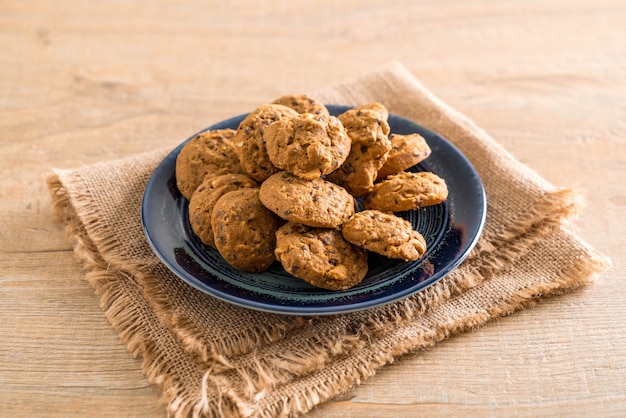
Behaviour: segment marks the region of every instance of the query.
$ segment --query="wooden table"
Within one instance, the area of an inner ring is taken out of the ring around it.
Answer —
[[[312,90],[398,60],[438,96],[476,121],[522,161],[557,185],[578,187],[585,191],[589,205],[575,223],[584,239],[613,259],[614,266],[592,287],[541,303],[536,307],[443,342],[434,349],[408,355],[346,395],[317,407],[310,417],[389,416],[616,416],[626,412],[626,245],[626,5],[623,0],[571,1],[386,1],[232,2],[178,0],[89,2],[76,0],[40,1],[0,1],[0,222],[0,416],[125,416],[148,417],[163,416],[155,388],[150,385],[102,314],[92,288],[85,280],[60,223],[55,219],[44,180],[51,167],[70,168],[175,144],[213,122],[247,111],[282,94]]]

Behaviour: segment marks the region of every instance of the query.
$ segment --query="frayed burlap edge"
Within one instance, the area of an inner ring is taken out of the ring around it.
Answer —
[[[572,191],[562,191],[558,194],[563,199],[547,199],[545,208],[534,208],[540,218],[528,217],[535,222],[519,229],[524,233],[510,243],[510,251],[502,247],[499,252],[489,252],[480,257],[480,263],[469,271],[456,270],[446,279],[447,283],[433,286],[411,298],[399,302],[400,306],[390,310],[383,308],[378,311],[369,311],[357,329],[352,321],[344,321],[345,329],[339,335],[329,332],[326,336],[302,347],[295,353],[286,355],[280,353],[271,359],[264,359],[250,369],[234,368],[229,359],[217,357],[208,366],[212,372],[197,380],[203,383],[204,388],[198,388],[196,383],[181,385],[174,376],[167,375],[167,362],[142,327],[146,322],[129,315],[125,307],[138,302],[127,294],[129,290],[118,281],[130,269],[134,276],[146,274],[140,266],[117,266],[107,262],[102,258],[115,249],[115,245],[106,245],[101,256],[84,229],[84,222],[92,222],[87,219],[79,219],[72,202],[79,204],[82,198],[87,207],[89,203],[87,196],[67,196],[60,177],[71,175],[71,172],[58,172],[49,179],[49,186],[55,197],[55,205],[68,227],[68,232],[77,239],[76,253],[88,272],[87,279],[95,288],[107,317],[118,332],[132,354],[143,358],[143,370],[147,377],[163,389],[163,402],[168,404],[168,410],[184,416],[199,409],[210,415],[218,415],[243,413],[248,407],[234,405],[229,399],[240,399],[242,394],[223,382],[237,380],[244,382],[243,394],[263,393],[292,379],[297,379],[322,368],[331,360],[357,349],[362,349],[366,341],[390,328],[403,325],[418,315],[423,315],[431,309],[473,287],[522,254],[532,240],[542,237],[549,230],[548,226],[559,221],[564,215],[576,212],[570,203],[574,200]],[[163,321],[163,314],[168,308],[162,304],[168,299],[161,294],[161,303],[156,303],[162,313],[156,315]],[[157,291],[148,298],[153,308],[159,295]],[[182,333],[190,329],[180,324],[177,334],[180,343]],[[84,217],[89,217],[89,211],[81,205],[80,212]],[[215,392],[215,388],[220,388],[217,394],[208,397],[207,392]],[[143,288],[154,292],[154,283]],[[322,394],[335,392],[328,389],[320,389]],[[235,369],[235,378],[225,379]],[[64,177],[63,181],[71,182],[76,180]],[[310,399],[317,399],[322,395],[316,394]],[[308,404],[304,400],[296,403],[304,405]],[[328,382],[331,387],[336,387],[335,383]],[[150,282],[151,278],[143,277],[145,281]],[[333,319],[338,322],[342,322],[339,317]],[[138,285],[135,291],[142,292]],[[269,340],[276,340],[277,334]],[[272,342],[265,339],[261,343]],[[195,385],[196,390],[188,390]]]
[[[63,170],[57,170],[46,179],[57,217],[64,223],[67,235],[74,241],[74,253],[86,273],[86,277],[99,299],[101,307],[106,317],[118,334],[133,357],[142,359],[141,370],[150,382],[158,387],[161,392],[159,402],[165,406],[169,416],[176,417],[199,416],[239,416],[239,408],[214,387],[207,387],[201,376],[207,371],[188,361],[186,353],[182,349],[177,350],[177,340],[172,333],[170,347],[174,352],[167,352],[155,340],[146,327],[149,323],[158,325],[159,321],[148,305],[140,287],[135,283],[131,273],[116,269],[103,259],[87,233],[81,221],[64,184],[66,180]],[[174,368],[178,369],[185,368],[185,375],[172,373]],[[161,328],[162,336],[171,332],[166,328]]]
[[[469,262],[462,266],[438,283],[406,299],[384,307],[328,318],[316,318],[312,320],[311,327],[315,327],[316,333],[312,338],[304,342],[298,339],[297,331],[288,337],[297,340],[300,345],[292,345],[289,351],[264,349],[261,356],[254,353],[229,360],[222,357],[214,360],[221,365],[213,370],[226,373],[233,379],[245,382],[245,393],[249,396],[256,392],[262,392],[301,376],[321,369],[338,356],[347,355],[361,349],[366,342],[384,335],[394,328],[403,326],[421,316],[426,315],[444,303],[487,280],[492,279],[495,274],[531,249],[533,245],[555,229],[555,224],[541,224],[497,252],[488,253],[477,263]],[[255,376],[254,378],[238,379],[237,374]],[[324,321],[332,321],[332,327],[326,327]]]
[[[140,312],[143,295],[141,287],[121,269],[106,262],[87,233],[73,203],[78,197],[68,195],[63,183],[71,180],[68,172],[58,171],[46,179],[58,217],[65,223],[68,235],[75,240],[74,251],[87,273],[86,278],[94,288],[106,316],[132,355],[142,358],[142,372],[162,390],[161,401],[172,416],[187,416],[201,414],[212,416],[247,415],[272,416],[287,410],[293,414],[303,413],[320,402],[331,398],[371,376],[384,364],[394,361],[395,357],[418,347],[426,347],[454,332],[451,328],[441,332],[443,336],[426,343],[410,341],[396,352],[378,356],[368,365],[341,376],[337,376],[324,387],[312,388],[302,394],[301,399],[295,399],[281,406],[281,412],[275,404],[263,412],[250,406],[249,397],[242,398],[243,394],[263,393],[290,380],[314,373],[328,363],[330,358],[340,357],[354,349],[361,349],[377,332],[390,329],[390,322],[398,327],[417,315],[422,314],[483,280],[489,266],[494,271],[498,270],[528,244],[519,239],[520,245],[499,254],[505,258],[490,262],[482,258],[483,265],[473,274],[465,276],[458,271],[452,272],[447,286],[433,286],[415,297],[416,301],[406,300],[401,302],[406,309],[394,310],[404,313],[391,318],[387,313],[372,314],[368,322],[357,329],[347,330],[341,342],[321,339],[296,353],[267,363],[259,362],[259,366],[251,372],[238,370],[236,376],[245,384],[243,393],[234,390],[223,380],[232,369],[227,358],[215,363],[216,368],[202,375],[199,365],[189,362],[188,366],[190,379],[181,382],[181,376],[170,373],[171,362],[146,329],[145,315],[152,314],[147,306]],[[287,365],[300,370],[280,376],[272,376],[271,370],[278,370]],[[525,232],[531,237],[544,235],[539,231],[548,229],[539,225]],[[499,315],[524,305],[519,300],[510,302],[511,309],[502,309]],[[580,271],[578,277],[588,277],[590,272]],[[553,289],[539,289],[544,294],[554,293]],[[180,362],[185,353],[178,353],[177,368]],[[319,359],[319,352],[327,352],[325,359]],[[135,306],[135,311],[128,312],[127,306]],[[131,274],[143,274],[139,269]],[[319,349],[326,344],[325,351]],[[265,377],[257,382],[260,375]],[[529,299],[521,296],[521,301]],[[80,212],[85,215],[84,207]]]
[[[189,367],[191,375],[195,375],[191,382],[182,383],[177,376],[169,374],[168,360],[144,328],[145,323],[137,313],[130,314],[125,307],[138,303],[138,299],[144,296],[127,271],[107,263],[100,254],[87,233],[72,204],[76,200],[69,197],[63,183],[73,179],[63,177],[70,174],[60,171],[48,178],[48,184],[53,196],[53,202],[59,216],[66,224],[68,232],[76,240],[75,253],[87,271],[87,278],[95,289],[106,315],[132,354],[143,358],[142,369],[150,381],[162,389],[162,400],[174,416],[185,416],[198,413],[217,416],[246,413],[253,410],[259,411],[241,400],[243,394],[224,385],[223,378],[233,370],[227,359],[221,359],[222,368],[217,367],[202,378],[199,365],[191,363]],[[439,288],[434,286],[415,297],[422,300],[417,303],[409,299],[402,301],[407,307],[400,316],[391,316],[381,313],[370,312],[369,323],[358,329],[348,329],[345,341],[337,346],[330,343],[330,355],[334,358],[348,352],[350,347],[359,348],[379,330],[390,329],[389,325],[400,326],[419,314],[426,313],[438,304],[458,295],[482,281],[490,268],[496,271],[508,262],[527,246],[523,238],[509,251],[501,252],[502,259],[490,261],[486,258],[481,258],[482,265],[476,268],[475,274],[463,277],[459,269],[449,277],[449,286]],[[328,360],[311,359],[302,361],[303,367],[298,373],[282,376],[270,376],[267,370],[294,361],[296,356],[289,358],[279,358],[269,366],[252,372],[237,370],[237,378],[248,382],[244,386],[244,394],[252,390],[262,393],[287,381],[287,377],[296,379],[318,369],[320,365],[327,364]],[[327,400],[344,390],[340,375],[337,381],[328,382],[328,386],[283,406],[295,413],[303,412],[323,400]],[[554,215],[535,222],[534,227],[525,230],[531,240],[533,236],[540,237],[549,230],[546,225],[557,221],[565,213],[574,212],[557,206]],[[395,354],[380,357],[369,366],[350,373],[344,372],[347,376],[353,376],[351,387],[374,373],[376,369],[386,363],[393,361]],[[603,268],[605,264],[599,263],[596,268],[588,271],[581,270],[579,277],[587,277]],[[252,376],[267,375],[262,386],[250,382]],[[559,286],[540,291],[546,295],[558,293]],[[299,353],[306,356],[308,352],[314,352],[319,346],[314,346]],[[137,268],[133,275],[142,274],[141,269]],[[493,314],[501,315],[514,309]],[[151,314],[146,308],[142,315]],[[137,292],[135,296],[129,294],[130,290]],[[521,301],[534,299],[522,297]],[[519,308],[526,306],[520,302]],[[562,286],[561,291],[569,290]]]
[[[576,290],[594,281],[598,274],[610,266],[610,261],[601,254],[587,247],[574,257],[573,262],[559,272],[558,276],[530,287],[526,287],[501,299],[499,303],[484,310],[480,309],[449,322],[430,321],[429,328],[419,323],[408,323],[389,329],[385,335],[377,339],[353,337],[352,346],[359,349],[359,364],[352,364],[352,356],[347,353],[335,357],[330,372],[328,368],[289,380],[290,385],[298,384],[299,391],[291,391],[292,396],[288,399],[272,399],[267,402],[262,399],[278,387],[268,388],[260,392],[256,381],[268,370],[239,370],[230,377],[226,374],[207,376],[216,386],[230,388],[239,386],[249,388],[243,392],[236,392],[230,389],[228,394],[244,416],[264,417],[295,416],[303,414],[319,404],[348,391],[374,375],[384,365],[392,363],[402,356],[420,349],[426,349],[454,335],[480,328],[493,320],[533,306],[540,300]],[[321,380],[317,374],[322,374],[326,377]]]
[[[162,320],[167,322],[181,344],[194,360],[207,366],[219,369],[219,364],[227,362],[227,358],[245,354],[252,351],[258,346],[275,342],[280,340],[288,333],[294,329],[307,324],[312,318],[293,316],[289,322],[284,321],[266,322],[248,330],[246,335],[241,334],[229,335],[227,339],[221,339],[219,347],[206,339],[203,332],[202,324],[177,311],[168,295],[168,290],[157,270],[140,266],[136,266],[137,271],[141,271],[139,280],[144,284],[144,292],[152,307]],[[197,292],[193,288],[192,292]]]

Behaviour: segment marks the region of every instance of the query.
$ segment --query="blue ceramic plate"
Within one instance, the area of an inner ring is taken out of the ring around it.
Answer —
[[[223,261],[218,252],[199,241],[192,232],[188,218],[188,201],[181,196],[176,187],[175,174],[176,158],[184,142],[165,158],[152,175],[145,190],[142,205],[142,222],[147,239],[156,254],[173,273],[192,286],[217,298],[247,308],[276,313],[300,315],[324,315],[350,312],[383,305],[406,297],[424,289],[442,279],[463,261],[477,241],[482,230],[486,214],[486,197],[481,181],[476,171],[460,151],[439,135],[401,117],[389,115],[390,131],[399,134],[418,133],[424,137],[433,151],[430,157],[409,170],[416,171],[431,171],[445,179],[449,190],[448,200],[442,204],[397,214],[408,220],[427,240],[428,252],[421,260],[414,262],[388,259],[373,253],[369,254],[369,272],[360,284],[346,291],[329,291],[314,287],[286,273],[280,264],[276,263],[263,273],[247,273],[233,268]],[[216,124],[206,129],[237,128],[245,114]],[[331,113],[337,115],[350,108],[343,106],[328,106]]]

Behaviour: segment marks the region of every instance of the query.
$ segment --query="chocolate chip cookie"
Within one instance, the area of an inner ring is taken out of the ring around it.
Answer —
[[[222,130],[206,131],[199,134],[187,142],[183,147],[177,157],[175,170],[177,187],[182,195],[189,200],[196,189],[203,181],[207,174],[216,175],[231,173],[243,173],[232,139],[236,131],[232,129],[220,129]]]
[[[368,271],[367,254],[364,250],[351,244],[344,239],[338,229],[314,228],[292,222],[288,222],[279,229],[276,235],[276,247],[275,254],[277,259],[288,273],[317,287],[332,290],[345,290],[354,286],[362,281]]]
[[[263,271],[269,267],[275,260],[276,233],[280,224],[279,219],[270,211],[263,206],[259,199],[259,188],[245,188],[229,192],[220,197],[214,207],[211,218],[212,227],[216,248],[225,261],[237,269],[255,273]]]
[[[374,209],[395,212],[413,210],[422,207],[438,204],[446,200],[448,193],[447,185],[443,179],[431,172],[402,172],[390,176],[375,185],[372,190],[363,200],[363,206],[367,209]]]
[[[265,142],[263,136],[265,128],[272,123],[287,116],[296,116],[297,112],[291,108],[278,104],[266,104],[260,106],[244,118],[240,124],[233,139],[243,172],[255,180],[261,182],[273,174],[279,171],[271,162],[267,153]]]
[[[229,192],[243,188],[258,188],[258,184],[246,175],[242,174],[225,174],[214,177],[210,175],[196,190],[190,199],[188,208],[191,227],[196,236],[205,244],[215,248],[214,237],[211,221],[211,215],[215,205],[220,197]]]
[[[329,112],[325,105],[319,101],[305,94],[294,94],[292,95],[285,95],[273,101],[274,104],[280,104],[291,108],[300,113],[324,114],[328,116]]]
[[[385,179],[387,176],[401,172],[426,159],[432,152],[425,139],[417,133],[407,135],[395,134],[389,135],[389,139],[392,145],[392,147],[385,162],[378,172],[377,180]]]
[[[355,107],[355,109],[360,110],[372,110],[378,113],[381,119],[388,120],[389,114],[388,109],[382,104],[378,102],[372,102]]]
[[[374,210],[364,210],[353,215],[347,222],[342,225],[342,235],[348,242],[368,250],[390,258],[402,259],[406,261],[417,260],[422,257],[426,250],[426,243],[421,234],[413,229],[410,222],[393,214]]]
[[[346,159],[350,151],[351,142],[342,124],[336,117],[324,114],[303,113],[293,117],[286,117],[267,126],[264,131],[264,138],[269,159],[276,167],[294,174],[301,178],[311,180],[330,173],[338,168]]]
[[[340,185],[356,197],[360,197],[368,193],[372,188],[378,172],[383,165],[392,146],[388,138],[389,126],[387,121],[379,110],[355,108],[347,111],[338,117],[344,126],[352,142],[350,154],[340,168],[327,175],[328,180]]]
[[[260,191],[260,199],[266,207],[280,217],[286,220],[314,227],[334,228],[340,225],[354,213],[354,199],[346,190],[339,186],[320,178],[312,180],[305,180],[287,172],[281,172],[273,175],[261,184]]]

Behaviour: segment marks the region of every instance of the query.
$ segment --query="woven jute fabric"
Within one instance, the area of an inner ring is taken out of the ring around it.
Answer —
[[[571,232],[567,219],[579,209],[581,198],[571,189],[555,187],[514,158],[481,128],[434,96],[400,64],[394,63],[310,94],[328,104],[358,105],[378,100],[391,111],[443,135],[465,154],[479,173],[487,193],[488,211],[484,233],[468,258],[448,276],[426,290],[386,306],[348,314],[317,317],[297,317],[253,311],[225,303],[195,289],[172,274],[155,256],[144,237],[140,217],[141,200],[145,186],[155,168],[171,149],[163,149],[123,159],[70,170],[55,170],[47,179],[55,207],[75,244],[75,253],[86,270],[86,277],[100,298],[102,309],[132,354],[143,358],[143,371],[162,391],[162,400],[170,416],[296,416],[353,387],[405,353],[432,346],[453,334],[471,330],[499,317],[528,306],[545,297],[561,294],[590,283],[610,262]]]

